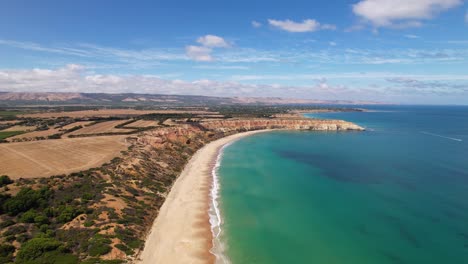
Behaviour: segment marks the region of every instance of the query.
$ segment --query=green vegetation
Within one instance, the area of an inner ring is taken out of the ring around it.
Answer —
[[[90,241],[89,250],[89,255],[94,257],[103,255],[108,253],[111,249],[110,244],[111,244],[111,240],[103,236],[99,235],[95,235]]]
[[[25,133],[23,132],[25,131],[0,131],[0,140],[3,140],[7,138],[21,134]]]
[[[0,119],[9,120],[15,119],[17,115],[20,115],[25,113],[21,111],[0,110]]]
[[[12,183],[13,183],[13,180],[10,179],[9,176],[5,175],[1,175],[3,176],[0,176],[0,187],[3,187]]]
[[[11,198],[6,200],[2,205],[3,212],[7,213],[14,216],[22,212],[26,212],[30,209],[37,208],[43,208],[47,207],[47,199],[51,196],[52,191],[45,187],[37,191],[30,188],[22,188],[17,195]]]
[[[23,244],[19,251],[16,259],[16,263],[33,264],[73,264],[78,263],[78,258],[75,256],[69,253],[62,243],[52,238],[44,237],[38,237],[30,240]]]

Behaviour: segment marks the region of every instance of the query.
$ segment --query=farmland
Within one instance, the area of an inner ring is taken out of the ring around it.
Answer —
[[[119,153],[127,148],[124,136],[105,136],[101,137],[97,137],[66,139],[25,142],[0,144],[0,170],[2,174],[8,175],[13,179],[22,177],[26,178],[45,177],[55,175],[66,174],[99,166],[104,163],[119,155]]]
[[[21,134],[14,136],[8,138],[8,141],[13,141],[17,139],[30,140],[32,140],[36,138],[46,138],[55,134],[61,133],[60,132],[60,130],[56,128],[51,128],[47,130],[42,130],[29,132],[22,134]]]
[[[0,131],[0,140],[3,140],[9,137],[15,136],[24,133],[21,131]]]
[[[122,133],[129,132],[133,131],[131,129],[123,128],[116,128],[116,126],[121,125],[131,120],[116,120],[114,121],[110,121],[100,122],[96,124],[88,126],[82,128],[72,132],[73,133],[69,133],[69,135],[93,135],[109,133]]]
[[[154,127],[158,126],[158,122],[157,121],[147,120],[138,120],[136,121],[131,123],[125,126],[126,127],[134,127],[143,128],[150,127]]]

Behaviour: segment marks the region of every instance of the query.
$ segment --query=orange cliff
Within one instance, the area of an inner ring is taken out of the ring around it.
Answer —
[[[202,127],[210,130],[223,132],[246,131],[264,129],[281,129],[302,130],[325,131],[347,131],[349,130],[362,131],[366,129],[353,123],[341,120],[330,120],[308,119],[246,119],[230,120],[223,120],[209,121],[200,123]]]

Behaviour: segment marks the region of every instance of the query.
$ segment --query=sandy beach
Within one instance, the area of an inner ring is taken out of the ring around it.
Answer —
[[[137,263],[151,264],[166,263],[176,264],[181,263],[214,263],[215,258],[209,251],[212,247],[212,235],[208,212],[210,205],[210,190],[212,186],[212,178],[211,171],[215,164],[218,153],[221,147],[242,137],[265,131],[252,131],[233,135],[211,142],[198,151],[191,159],[173,186],[164,203],[158,216],[153,224],[149,235],[146,240],[145,247],[141,254]]]

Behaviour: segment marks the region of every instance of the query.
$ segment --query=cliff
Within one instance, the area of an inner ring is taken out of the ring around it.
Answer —
[[[325,131],[344,131],[351,130],[362,131],[366,129],[353,123],[341,120],[330,120],[308,119],[248,119],[244,120],[238,119],[240,120],[222,120],[203,122],[200,125],[206,129],[221,132],[231,132],[246,131],[264,129],[281,129],[302,130]]]

